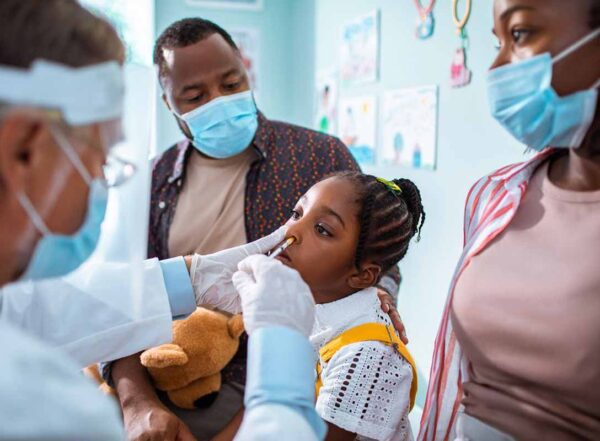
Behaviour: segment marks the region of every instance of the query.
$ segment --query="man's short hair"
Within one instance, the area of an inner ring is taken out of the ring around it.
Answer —
[[[183,48],[197,43],[215,34],[219,34],[236,52],[238,48],[229,33],[219,26],[211,21],[200,18],[187,18],[175,22],[163,31],[156,41],[153,54],[153,60],[159,69],[159,78],[162,79],[166,73],[166,62],[164,56],[164,49]]]

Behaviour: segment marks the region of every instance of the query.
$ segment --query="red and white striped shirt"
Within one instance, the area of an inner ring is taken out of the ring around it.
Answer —
[[[480,179],[469,191],[466,202],[464,218],[464,248],[451,282],[449,293],[436,339],[425,406],[422,417],[418,441],[441,441],[452,440],[455,433],[456,416],[461,404],[463,382],[468,381],[467,362],[457,341],[450,319],[450,312],[455,288],[459,278],[472,259],[489,245],[511,222],[527,190],[529,182],[536,169],[554,150],[547,149],[528,161],[503,167],[495,172]]]

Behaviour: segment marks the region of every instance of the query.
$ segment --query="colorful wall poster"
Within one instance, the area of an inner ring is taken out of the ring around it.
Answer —
[[[379,12],[375,10],[346,24],[343,29],[341,48],[341,78],[344,85],[349,85],[360,84],[377,81],[378,77],[379,63],[379,41],[380,37],[379,26]]]
[[[401,165],[413,168],[434,170],[436,166],[437,148],[437,126],[438,88],[436,85],[387,91],[384,95],[381,112],[381,127],[382,132],[380,158],[383,164]]]
[[[328,69],[318,72],[316,79],[316,95],[315,129],[323,133],[332,135],[336,135],[337,131],[338,101],[338,73],[333,69]]]
[[[260,35],[258,29],[246,28],[236,28],[229,30],[229,32],[240,51],[243,63],[247,71],[251,87],[254,93],[256,94],[259,84],[259,64],[260,50],[259,39]]]
[[[346,144],[353,155],[360,164],[369,165],[373,165],[375,161],[376,131],[376,98],[373,94],[372,95],[344,98],[340,99],[338,132],[342,141]]]

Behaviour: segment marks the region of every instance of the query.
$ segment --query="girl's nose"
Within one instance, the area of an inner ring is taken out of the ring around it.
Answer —
[[[302,230],[303,228],[302,223],[302,219],[297,221],[292,221],[288,224],[288,228],[286,234],[286,238],[294,238],[294,242],[293,245],[299,245],[302,241],[302,235],[303,237]]]

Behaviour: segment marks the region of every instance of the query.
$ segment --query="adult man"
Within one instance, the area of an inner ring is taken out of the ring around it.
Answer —
[[[335,138],[295,126],[269,120],[256,109],[250,90],[248,78],[237,47],[227,32],[213,23],[202,19],[185,19],[170,25],[157,40],[154,56],[159,72],[164,100],[187,139],[170,148],[154,164],[150,221],[149,257],[165,258],[196,253],[208,253],[254,240],[284,223],[295,202],[315,181],[332,172],[359,168],[346,147]],[[181,428],[181,423],[173,424],[174,416],[159,400],[137,358],[133,356],[114,363],[112,369],[104,369],[105,377],[113,379],[121,400],[126,428],[133,440],[142,435],[162,439],[174,436],[164,431],[165,427]],[[171,407],[191,428],[196,435],[209,438],[218,433],[241,409],[245,379],[245,344],[224,373],[224,384],[218,399],[210,408],[191,412]],[[399,278],[397,270],[381,280],[388,293],[397,293]]]

